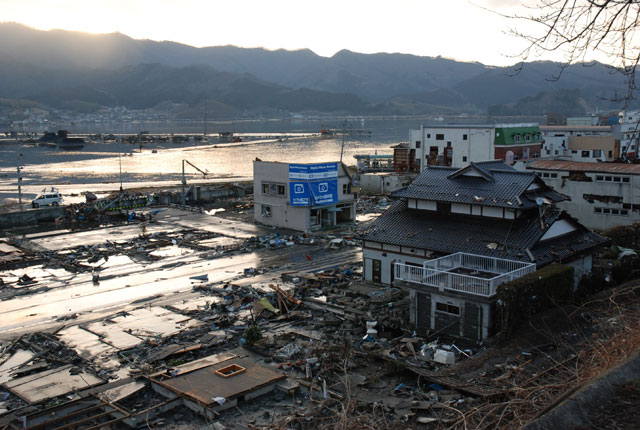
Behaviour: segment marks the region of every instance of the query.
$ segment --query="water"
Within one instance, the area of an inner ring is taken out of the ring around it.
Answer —
[[[192,143],[176,144],[169,143],[146,145],[140,154],[138,145],[94,143],[74,152],[63,151],[53,148],[10,144],[0,145],[0,175],[7,177],[15,175],[15,167],[21,154],[20,162],[24,167],[25,180],[41,177],[43,185],[57,180],[62,181],[83,180],[89,182],[100,181],[114,181],[118,180],[121,163],[124,180],[146,179],[152,180],[174,179],[180,177],[183,159],[188,160],[215,177],[252,177],[252,160],[308,163],[339,160],[343,136],[334,136],[326,138],[291,138],[281,142],[274,139],[264,143],[247,143],[230,145],[218,144],[213,137],[208,145],[196,145]],[[371,153],[388,154],[392,153],[391,145],[407,140],[410,129],[419,127],[425,120],[415,119],[364,120],[364,129],[372,132],[360,135],[356,133],[345,138],[343,161],[348,164],[355,164],[354,155]],[[217,125],[219,130],[210,129],[212,134],[224,130],[238,133],[317,133],[323,128],[338,129],[342,121],[312,120],[274,120],[270,121],[245,121]],[[202,131],[202,123],[161,123],[125,124],[115,127],[79,126],[70,130],[77,133],[138,132],[143,129],[151,133],[197,133]],[[362,129],[361,118],[350,122],[353,130]],[[191,168],[187,167],[187,173],[198,173]],[[118,153],[133,154],[119,158]]]

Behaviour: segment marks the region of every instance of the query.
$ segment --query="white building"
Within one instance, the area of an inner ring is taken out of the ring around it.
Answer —
[[[546,125],[540,126],[543,142],[541,158],[550,158],[561,157],[568,160],[577,161],[612,161],[618,159],[620,155],[620,145],[617,137],[618,127],[585,125]]]
[[[588,228],[602,230],[618,225],[629,225],[640,221],[640,165],[625,163],[597,163],[573,162],[558,160],[537,160],[528,164],[527,168],[534,172],[558,192],[571,198],[569,200],[558,203],[558,207],[565,210]]]
[[[355,219],[355,198],[351,188],[351,179],[345,166],[339,162],[308,164],[298,164],[278,162],[254,161],[253,169],[254,185],[254,220],[263,224],[300,231],[310,231],[345,223],[353,223]]]
[[[424,171],[427,165],[451,166],[462,167],[474,162],[488,161],[497,159],[513,161],[534,159],[540,157],[542,138],[538,124],[526,123],[528,124],[450,125],[424,125],[418,130],[410,130],[410,149],[415,150],[416,164],[420,166],[420,171]]]
[[[636,158],[638,154],[638,149],[640,133],[640,111],[626,111],[620,113],[621,135],[621,151],[620,158]]]

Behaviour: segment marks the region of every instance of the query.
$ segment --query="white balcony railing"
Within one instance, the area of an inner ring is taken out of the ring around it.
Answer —
[[[425,261],[422,266],[409,265],[395,262],[394,275],[396,279],[412,283],[488,297],[493,296],[496,291],[496,287],[502,283],[519,278],[536,270],[536,264],[463,253],[456,253],[441,258]]]

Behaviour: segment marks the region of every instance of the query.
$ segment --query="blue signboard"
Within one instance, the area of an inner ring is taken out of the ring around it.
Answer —
[[[309,184],[314,205],[321,205],[334,204],[338,202],[338,186],[337,179],[329,179],[331,180],[309,182]]]
[[[334,204],[338,202],[338,163],[332,163],[300,164],[289,164],[289,186],[290,204],[293,206],[323,205]]]
[[[308,183],[304,182],[289,182],[289,186],[290,204],[293,206],[309,206],[310,202],[310,192]]]
[[[308,181],[334,178],[338,178],[338,163],[331,163],[303,164],[289,164],[289,180],[304,180]]]

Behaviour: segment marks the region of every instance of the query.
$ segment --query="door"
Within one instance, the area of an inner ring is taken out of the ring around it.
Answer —
[[[373,259],[372,262],[372,281],[380,283],[381,281],[381,260],[377,259]]]
[[[395,269],[394,271],[395,260],[390,263],[390,284],[393,285],[395,278]]]

